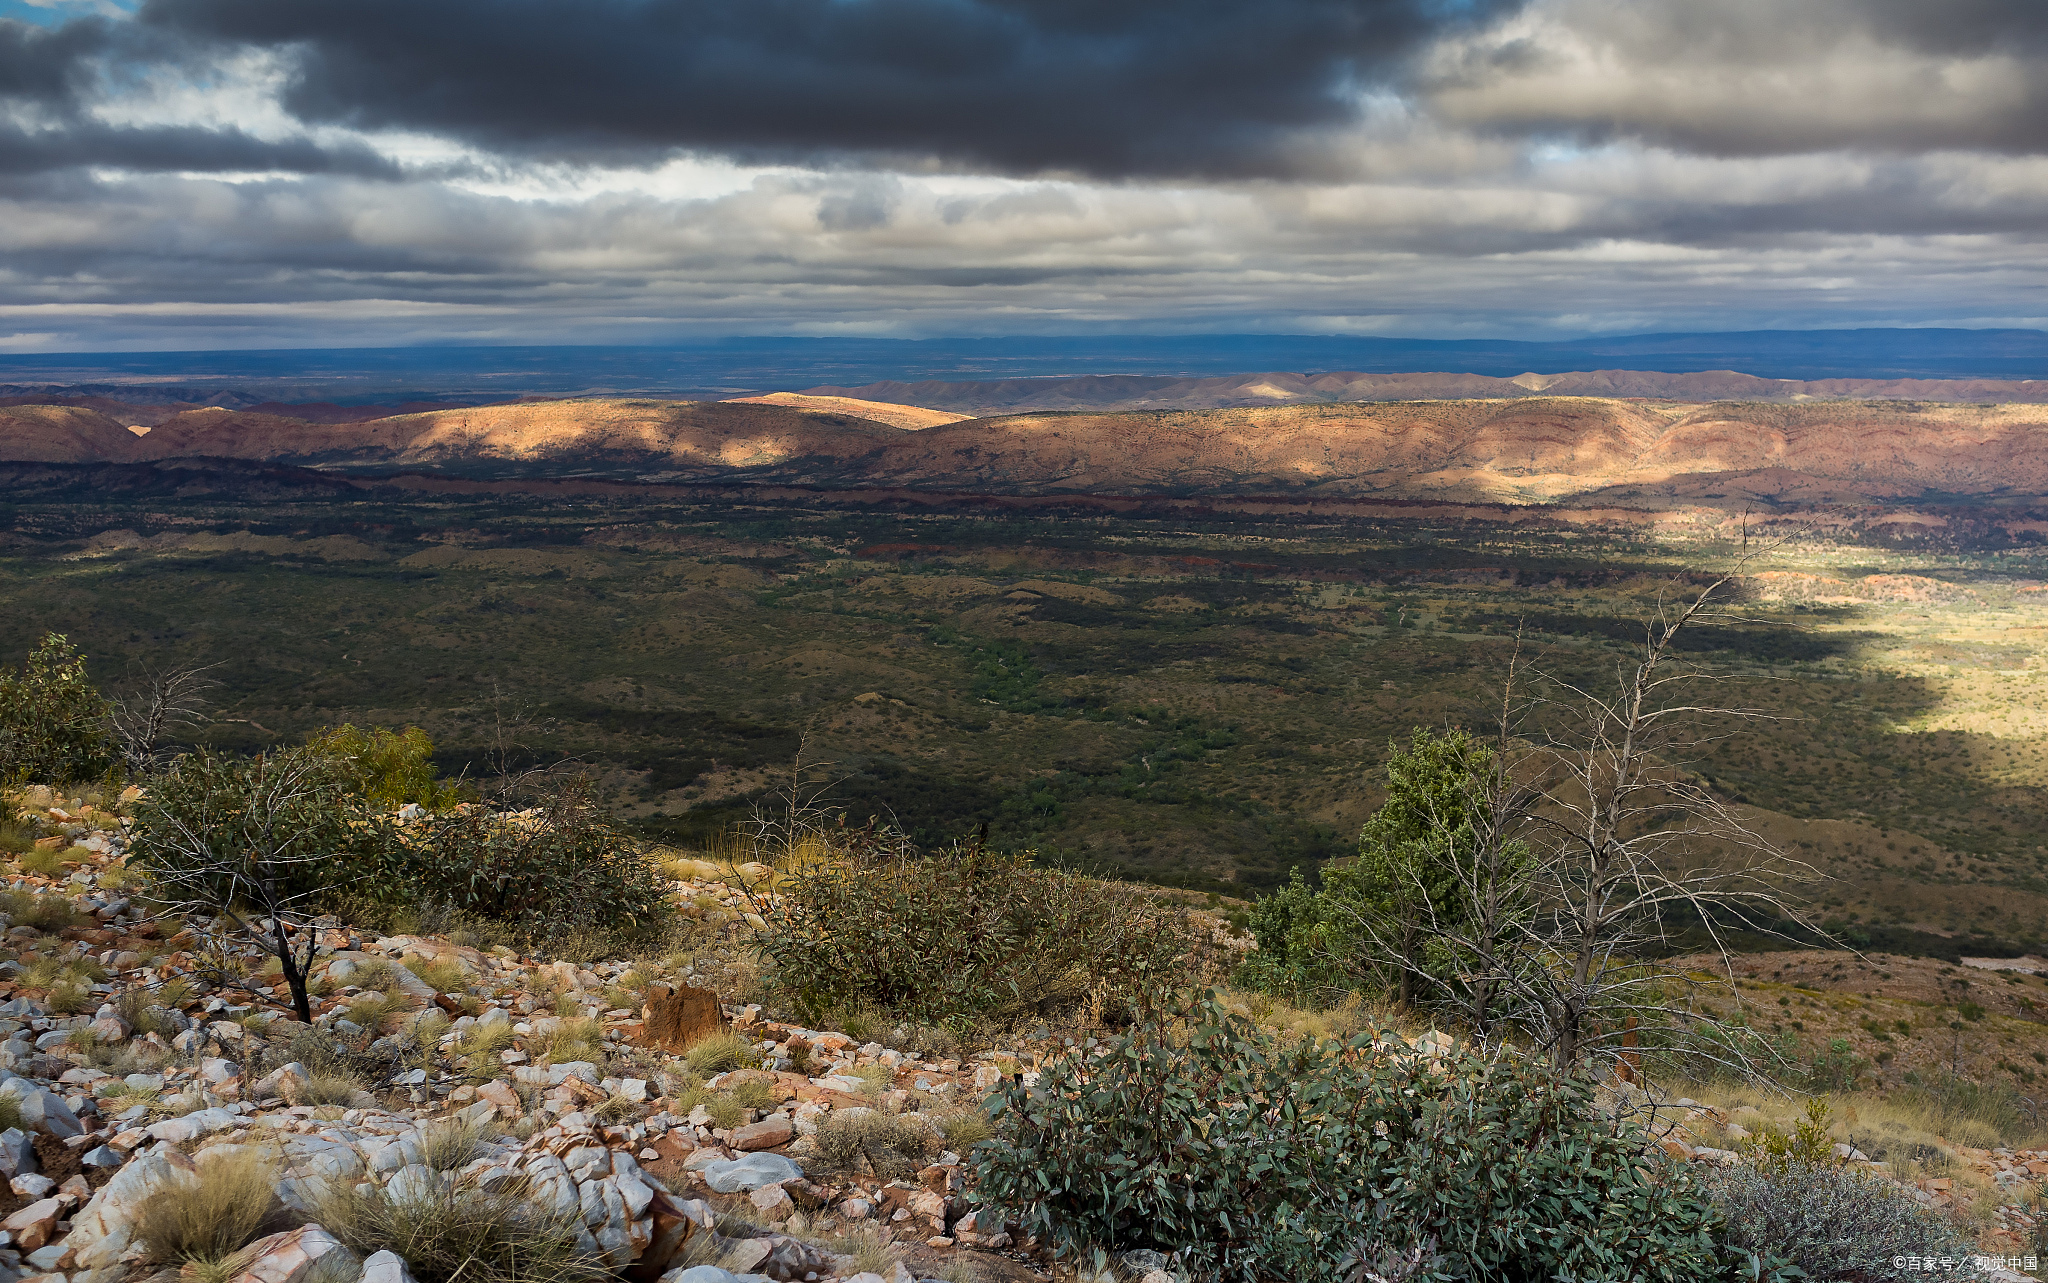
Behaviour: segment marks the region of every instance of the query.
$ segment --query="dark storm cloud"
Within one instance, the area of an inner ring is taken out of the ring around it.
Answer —
[[[12,119],[0,119],[0,174],[14,175],[86,167],[149,171],[338,173],[367,177],[397,178],[401,169],[359,142],[323,145],[301,137],[266,140],[238,128],[180,124],[111,124],[93,117],[91,107],[107,89],[107,80],[144,68],[169,66],[195,57],[195,51],[129,24],[87,18],[52,30],[0,19],[0,105],[11,109]]]
[[[68,113],[75,110],[92,78],[89,68],[90,60],[108,52],[116,42],[115,27],[102,19],[83,19],[52,30],[14,21],[0,20],[0,99],[36,105],[48,110]]]
[[[403,128],[450,135],[499,150],[622,162],[683,147],[757,160],[894,159],[1014,173],[1069,171],[1107,177],[1288,175],[1299,165],[1288,153],[1289,135],[1353,120],[1358,90],[1381,79],[1425,42],[1512,11],[1522,0],[764,0],[157,0],[142,9],[145,24],[192,37],[292,50],[297,69],[284,101],[302,119],[368,128]]]

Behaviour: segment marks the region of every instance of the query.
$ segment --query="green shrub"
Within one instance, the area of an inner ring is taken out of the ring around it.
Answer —
[[[1027,854],[997,852],[978,844],[922,855],[882,841],[860,841],[836,857],[791,869],[779,900],[766,908],[762,947],[775,964],[774,983],[813,1019],[832,1009],[878,1008],[925,1023],[964,1026],[1068,1009],[1092,997],[1119,996],[1131,1007],[1141,1006],[1160,985],[1180,979],[1177,967],[1192,946],[1184,908],[1155,900],[1133,888],[1033,866]]]
[[[428,817],[393,829],[357,888],[364,894],[400,902],[445,904],[454,914],[511,923],[537,941],[595,931],[622,945],[654,940],[670,928],[674,916],[663,884],[642,843],[615,828],[590,798],[586,782],[571,782],[526,816],[502,818],[479,808]]]
[[[265,880],[276,883],[280,896],[314,896],[332,892],[377,864],[387,840],[384,828],[318,757],[302,749],[267,758],[234,759],[203,751],[178,757],[153,784],[137,809],[131,862],[160,882],[168,881],[188,893],[202,892],[218,905],[245,900],[244,885]]]
[[[178,758],[138,808],[133,862],[152,876],[223,905],[242,898],[236,890],[268,881],[282,898],[436,908],[459,916],[506,922],[535,939],[596,928],[616,943],[654,938],[670,925],[664,890],[638,843],[615,830],[588,798],[587,786],[574,782],[529,814],[503,818],[476,808],[404,824],[372,807],[332,762],[312,749],[299,749],[267,759],[231,760],[202,752]]]
[[[1279,1042],[1208,998],[1180,1026],[1157,1021],[1048,1063],[1033,1085],[1015,1085],[996,1096],[998,1137],[972,1152],[979,1199],[1063,1252],[1153,1247],[1234,1278],[1331,1279],[1385,1253],[1434,1254],[1449,1277],[1695,1280],[1721,1272],[1717,1214],[1686,1172],[1666,1165],[1640,1132],[1606,1123],[1595,1113],[1591,1086],[1524,1060],[1377,1054],[1370,1040]]]
[[[20,856],[34,850],[35,830],[30,824],[14,818],[0,818],[0,854]]]
[[[1792,1166],[1811,1167],[1831,1161],[1833,1157],[1833,1142],[1830,1136],[1831,1105],[1824,1097],[1813,1097],[1806,1102],[1804,1119],[1797,1121],[1790,1133],[1766,1123],[1759,1132],[1741,1144],[1742,1151],[1750,1163],[1759,1170],[1768,1173],[1778,1172]]]
[[[351,790],[375,807],[386,808],[412,803],[440,812],[452,808],[459,799],[459,787],[455,781],[438,780],[432,763],[433,743],[425,731],[413,725],[396,732],[381,728],[360,728],[346,724],[324,731],[309,741],[308,748],[332,761]]]
[[[1938,1213],[1920,1207],[1908,1191],[1890,1180],[1838,1166],[1830,1156],[1818,1162],[1789,1159],[1766,1167],[1743,1165],[1711,1169],[1702,1183],[1725,1217],[1728,1243],[1755,1254],[1786,1259],[1816,1280],[1860,1280],[1890,1276],[1889,1262],[1897,1256],[1970,1258],[1976,1250],[1971,1239]]]
[[[84,659],[62,634],[49,633],[19,671],[0,670],[0,785],[36,782],[55,784],[99,778],[111,769],[117,754],[111,727],[111,705],[88,680]]]

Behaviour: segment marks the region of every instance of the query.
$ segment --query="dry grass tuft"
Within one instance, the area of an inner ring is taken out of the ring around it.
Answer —
[[[988,1116],[977,1108],[963,1108],[938,1115],[935,1120],[949,1150],[964,1156],[978,1144],[993,1138],[995,1129]]]
[[[451,958],[445,958],[429,961],[421,957],[407,958],[405,964],[406,968],[440,993],[458,993],[466,991],[468,984],[468,975],[461,965]]]
[[[601,1261],[579,1250],[575,1221],[543,1212],[515,1182],[489,1193],[468,1182],[451,1179],[434,1191],[411,1198],[394,1198],[388,1191],[333,1187],[315,1208],[317,1220],[347,1246],[364,1255],[387,1249],[404,1258],[420,1283],[451,1283],[490,1279],[498,1283],[599,1283],[612,1277]]]
[[[866,1272],[889,1277],[898,1258],[889,1240],[883,1237],[879,1227],[869,1224],[863,1224],[846,1233],[837,1246],[840,1253],[852,1257],[856,1272]]]
[[[536,1058],[559,1064],[579,1061],[602,1062],[604,1055],[601,1023],[593,1018],[565,1018],[547,1034],[537,1036]]]
[[[454,1045],[454,1053],[463,1059],[467,1075],[480,1081],[494,1079],[504,1069],[499,1054],[511,1047],[515,1036],[509,1024],[496,1024],[489,1026],[472,1026],[461,1035]]]
[[[758,1064],[763,1056],[755,1043],[741,1036],[727,1033],[705,1038],[689,1048],[683,1059],[689,1068],[696,1073],[709,1075]]]
[[[240,1145],[201,1152],[196,1183],[171,1187],[147,1198],[136,1211],[134,1237],[160,1265],[191,1266],[195,1274],[222,1273],[233,1255],[262,1234],[280,1229],[281,1211],[275,1200],[276,1170],[272,1157],[252,1146]]]

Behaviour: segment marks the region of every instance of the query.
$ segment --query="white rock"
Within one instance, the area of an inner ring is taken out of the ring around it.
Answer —
[[[25,1129],[61,1139],[82,1135],[85,1129],[73,1111],[60,1097],[25,1079],[11,1075],[0,1083],[0,1093],[13,1094],[20,1103],[20,1112]]]
[[[404,1259],[385,1249],[374,1254],[365,1261],[360,1283],[416,1283]]]
[[[235,1277],[234,1283],[303,1283],[316,1278],[325,1283],[347,1283],[360,1277],[360,1258],[316,1223],[262,1239],[250,1245],[251,1263]]]
[[[803,1178],[802,1168],[794,1161],[782,1155],[768,1152],[757,1152],[735,1159],[707,1163],[700,1169],[711,1188],[718,1193],[750,1193],[765,1186]]]
[[[192,1160],[174,1150],[158,1150],[133,1159],[112,1177],[72,1219],[72,1231],[66,1240],[80,1269],[112,1268],[132,1243],[132,1230],[140,1204],[151,1195],[176,1186],[197,1184],[197,1172]]]
[[[718,1267],[707,1265],[698,1265],[668,1272],[660,1277],[657,1283],[740,1283],[738,1276]],[[847,1283],[860,1283],[867,1279],[874,1279],[876,1283],[883,1283],[879,1276],[863,1275]]]
[[[36,1171],[38,1164],[34,1155],[32,1138],[20,1129],[10,1128],[0,1133],[0,1175],[11,1176],[22,1173]]]

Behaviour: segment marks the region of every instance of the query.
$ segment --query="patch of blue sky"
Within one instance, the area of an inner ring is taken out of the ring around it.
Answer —
[[[0,0],[0,19],[11,19],[43,27],[55,27],[73,19],[89,16],[124,17],[132,16],[138,0]]]

